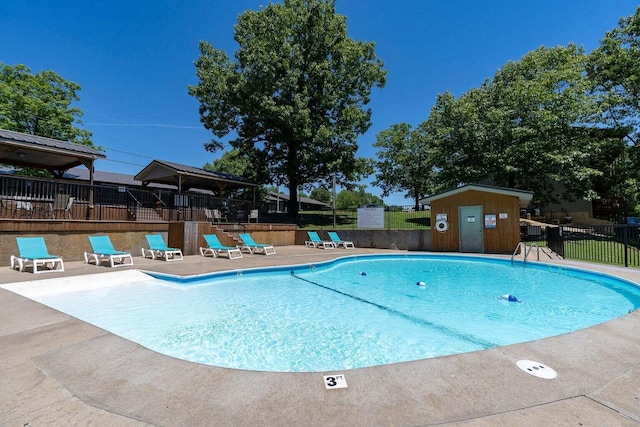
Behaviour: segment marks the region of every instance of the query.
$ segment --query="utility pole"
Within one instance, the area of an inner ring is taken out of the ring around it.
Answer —
[[[335,174],[333,174],[332,177],[332,193],[333,217],[333,225],[334,231],[336,228],[336,185]]]

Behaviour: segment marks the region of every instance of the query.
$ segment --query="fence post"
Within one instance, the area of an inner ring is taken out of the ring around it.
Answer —
[[[358,215],[357,208],[351,210],[351,216],[352,222],[351,220],[353,230],[357,230],[358,228]],[[355,220],[352,219],[356,218],[355,219]]]
[[[625,225],[623,228],[624,232],[623,233],[624,253],[624,261],[625,267],[628,267],[628,251],[629,247],[628,242],[628,237],[629,227]]]

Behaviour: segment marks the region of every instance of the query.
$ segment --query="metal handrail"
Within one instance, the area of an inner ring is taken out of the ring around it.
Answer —
[[[526,263],[529,254],[534,247],[536,248],[537,252],[537,261],[540,261],[540,248],[538,245],[530,244],[529,246],[524,242],[519,242],[514,251],[511,258],[512,263],[514,259],[518,252],[521,247],[523,251],[523,261]]]
[[[142,204],[129,190],[128,188],[126,191],[129,196],[134,200],[135,200],[136,204],[138,207],[142,206]],[[155,196],[155,193],[152,194]]]
[[[152,191],[152,196],[156,198],[157,199],[157,203],[159,203],[163,206],[165,207],[167,206],[163,199],[161,198],[160,194],[156,194],[155,191]]]

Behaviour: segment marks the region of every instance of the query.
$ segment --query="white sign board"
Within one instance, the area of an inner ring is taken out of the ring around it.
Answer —
[[[359,208],[358,211],[357,225],[359,229],[384,229],[384,207],[373,207],[371,208]]]
[[[447,221],[448,217],[447,213],[437,213],[436,216],[436,222],[441,221]]]

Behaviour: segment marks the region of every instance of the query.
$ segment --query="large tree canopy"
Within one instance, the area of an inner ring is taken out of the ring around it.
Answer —
[[[91,132],[75,127],[82,124],[81,120],[83,113],[80,109],[71,105],[75,101],[79,100],[77,93],[81,88],[78,84],[67,81],[53,71],[43,71],[39,73],[32,74],[30,69],[23,65],[12,66],[0,63],[0,128],[40,136],[87,145],[93,147],[91,140]]]
[[[626,128],[630,130],[627,139],[626,154],[614,163],[616,182],[611,183],[616,190],[616,195],[623,195],[627,200],[629,206],[635,206],[635,214],[640,214],[640,191],[638,190],[640,181],[640,22],[640,6],[633,15],[619,20],[619,27],[607,32],[599,47],[590,54],[587,68],[589,77],[593,83],[593,92],[598,100],[599,109],[594,119],[609,128]]]
[[[480,87],[469,91],[456,100],[451,94],[440,94],[427,121],[421,125],[433,138],[429,139],[440,184],[446,188],[469,182],[490,182],[496,185],[533,190],[543,204],[585,196],[593,189],[595,181],[603,176],[602,159],[610,160],[621,154],[622,146],[620,132],[608,132],[594,127],[586,121],[593,114],[594,102],[588,91],[588,82],[585,75],[586,56],[582,50],[571,44],[567,47],[539,48],[525,55],[520,61],[508,63]]]
[[[230,145],[250,155],[256,165],[266,165],[269,172],[267,179],[276,184],[288,186],[293,207],[297,207],[297,188],[313,183],[328,183],[334,174],[339,184],[348,185],[366,173],[367,162],[356,157],[357,137],[370,127],[371,110],[366,109],[373,86],[383,87],[386,76],[380,60],[376,58],[373,43],[355,41],[347,36],[346,18],[335,13],[335,0],[286,0],[282,3],[271,3],[260,11],[247,11],[241,15],[235,28],[235,39],[239,45],[234,60],[204,41],[200,43],[201,57],[195,62],[199,85],[189,87],[189,93],[198,99],[202,124],[217,137],[205,146],[211,152],[223,147],[222,138],[233,133]]]
[[[619,27],[607,32],[599,47],[589,55],[588,68],[588,75],[595,85],[594,92],[598,97],[601,109],[599,118],[606,124],[613,127],[630,126],[634,128],[633,134],[628,136],[636,146],[640,132],[640,6],[634,15],[620,19]]]

